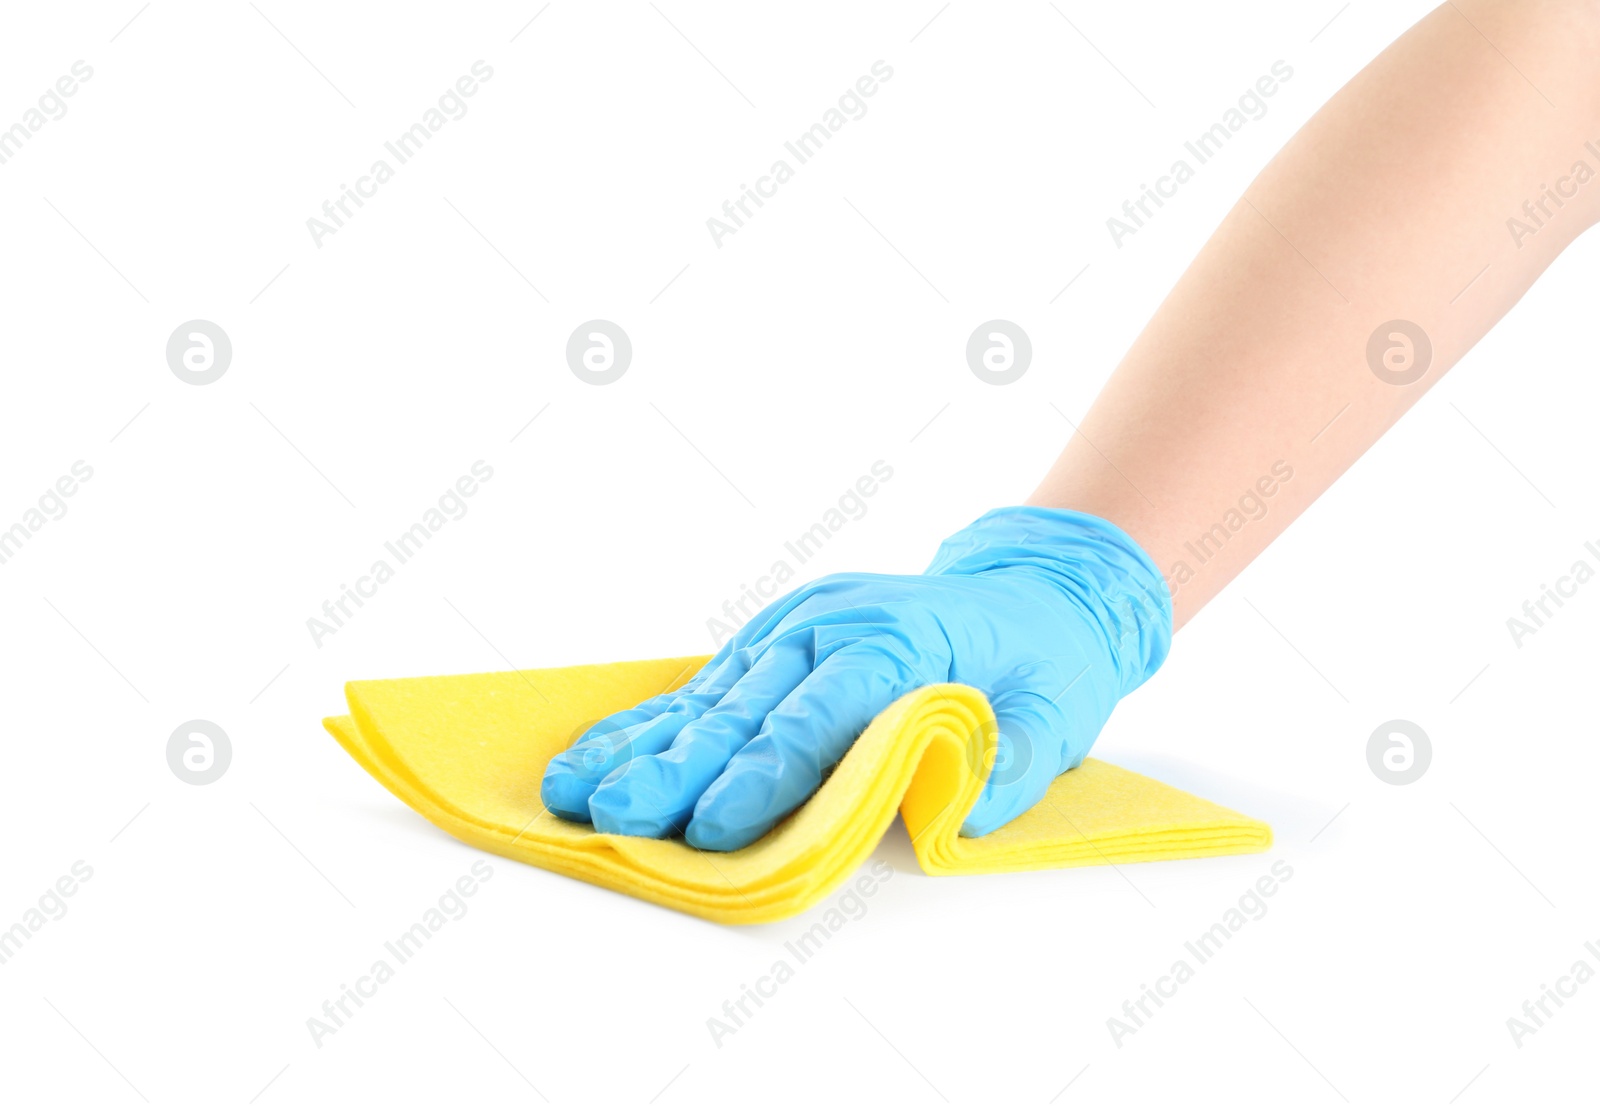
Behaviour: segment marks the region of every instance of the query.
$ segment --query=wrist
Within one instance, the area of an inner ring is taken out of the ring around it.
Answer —
[[[991,510],[943,542],[925,574],[979,576],[1017,572],[1045,581],[1071,601],[1099,632],[1117,668],[1121,695],[1128,694],[1155,673],[1169,653],[1172,631],[1172,600],[1165,581],[1152,559],[1129,535],[1103,518],[1062,508],[1013,506]]]

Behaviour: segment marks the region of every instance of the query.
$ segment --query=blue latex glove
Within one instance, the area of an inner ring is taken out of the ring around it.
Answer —
[[[1038,802],[1057,775],[1080,764],[1117,702],[1152,675],[1169,653],[1172,614],[1169,590],[1153,562],[1125,533],[1102,519],[1069,510],[1010,506],[990,512],[946,541],[923,576],[840,574],[821,578],[772,603],[751,620],[683,687],[601,721],[546,767],[541,798],[552,813],[606,832],[659,838],[681,832],[695,848],[724,851],[750,845],[805,801],[875,716],[905,693],[929,684],[957,681],[987,693],[996,713],[1000,735],[992,774],[960,832],[977,837],[1004,825]]]

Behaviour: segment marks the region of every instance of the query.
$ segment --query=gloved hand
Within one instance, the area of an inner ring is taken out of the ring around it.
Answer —
[[[994,707],[1000,733],[993,772],[961,832],[976,837],[1002,826],[1039,801],[1056,775],[1080,764],[1118,700],[1145,681],[1166,658],[1171,638],[1171,598],[1152,560],[1122,531],[1102,519],[1069,510],[1010,506],[991,511],[945,542],[923,576],[841,574],[824,577],[772,603],[749,622],[685,686],[603,720],[547,765],[541,796],[551,812],[606,832],[662,838],[681,831],[695,848],[725,851],[751,844],[807,799],[875,716],[905,693],[929,684],[957,681],[984,691]]]

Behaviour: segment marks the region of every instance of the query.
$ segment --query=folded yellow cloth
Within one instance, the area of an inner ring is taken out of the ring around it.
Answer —
[[[345,685],[350,715],[325,719],[324,725],[363,768],[407,804],[444,830],[479,848],[721,923],[767,923],[803,912],[839,885],[868,857],[900,809],[920,866],[930,875],[988,873],[1259,852],[1271,845],[1269,826],[1143,776],[1094,759],[1056,779],[1042,802],[1011,823],[980,839],[960,838],[959,828],[981,790],[993,754],[996,723],[987,699],[974,688],[953,684],[931,686],[906,695],[879,715],[810,801],[760,840],[734,853],[701,852],[682,842],[603,834],[547,813],[538,797],[545,764],[599,719],[684,683],[709,658],[684,657],[529,671],[355,682]]]

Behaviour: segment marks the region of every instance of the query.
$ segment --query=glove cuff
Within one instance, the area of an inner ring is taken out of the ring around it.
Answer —
[[[1047,579],[1081,607],[1100,631],[1117,668],[1123,697],[1153,675],[1169,653],[1172,631],[1172,602],[1167,584],[1150,556],[1121,529],[1101,518],[1072,510],[1029,506],[995,508],[944,541],[925,575],[978,575],[999,571],[1021,571]]]

